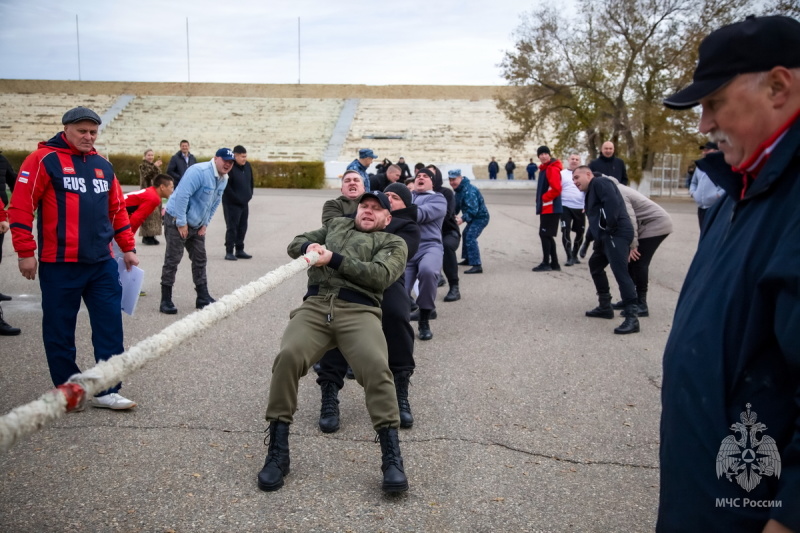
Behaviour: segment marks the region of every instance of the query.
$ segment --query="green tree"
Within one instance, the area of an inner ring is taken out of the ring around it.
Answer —
[[[516,34],[516,44],[513,50],[506,52],[501,64],[504,78],[518,89],[509,97],[498,97],[497,104],[515,127],[503,140],[514,148],[524,140],[541,131],[553,131],[553,143],[557,150],[584,145],[592,158],[596,157],[603,142],[610,139],[617,146],[617,155],[627,161],[630,176],[635,180],[653,168],[654,155],[659,152],[697,153],[697,115],[693,113],[673,113],[662,106],[662,99],[690,82],[697,59],[698,46],[703,37],[720,26],[744,18],[748,0],[579,0],[577,16],[568,20],[557,10],[543,6],[523,16]]]

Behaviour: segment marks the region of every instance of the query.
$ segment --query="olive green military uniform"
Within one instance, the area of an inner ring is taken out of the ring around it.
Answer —
[[[366,403],[374,428],[399,427],[399,414],[393,377],[388,365],[388,352],[381,324],[381,301],[384,290],[403,274],[407,259],[406,243],[399,237],[379,231],[367,233],[357,230],[351,218],[334,218],[318,230],[298,235],[288,247],[289,256],[296,258],[303,254],[309,243],[320,243],[335,254],[325,267],[311,267],[308,272],[309,292],[302,305],[290,313],[290,320],[282,339],[280,352],[274,361],[266,420],[291,423],[296,410],[299,379],[330,349],[338,346],[344,354],[365,394]]]

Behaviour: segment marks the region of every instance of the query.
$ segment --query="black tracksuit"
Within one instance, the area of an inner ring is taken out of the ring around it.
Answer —
[[[227,253],[233,253],[234,248],[238,251],[244,251],[244,241],[248,226],[249,209],[248,204],[252,198],[254,189],[254,181],[252,167],[248,161],[243,165],[234,164],[228,174],[229,178],[222,199],[223,212],[226,224],[225,246]]]
[[[415,367],[413,355],[414,347],[414,332],[410,324],[410,306],[403,275],[384,291],[381,307],[382,313],[382,328],[387,341],[389,366],[393,374],[412,374]],[[384,231],[399,236],[406,242],[409,259],[416,254],[420,241],[420,232],[417,222],[417,205],[391,212],[392,220]],[[317,383],[334,382],[340,389],[343,385],[348,363],[337,348],[326,352],[320,362]]]
[[[589,224],[589,234],[595,241],[593,253],[589,260],[590,272],[598,294],[610,294],[610,288],[605,268],[609,264],[620,289],[623,304],[630,305],[637,303],[636,289],[628,271],[628,260],[633,234],[633,228],[625,206],[624,200],[616,185],[612,180],[602,177],[595,177],[590,181],[585,200],[585,209]]]

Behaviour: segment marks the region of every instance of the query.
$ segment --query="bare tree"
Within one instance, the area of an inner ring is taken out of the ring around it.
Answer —
[[[592,158],[596,157],[601,143],[610,139],[617,147],[617,154],[627,161],[632,179],[638,180],[642,172],[652,170],[656,152],[696,150],[699,139],[696,126],[697,116],[692,113],[672,113],[660,104],[663,98],[689,83],[696,63],[698,46],[703,37],[720,26],[744,18],[748,0],[579,0],[577,17],[568,21],[548,5],[525,15],[517,31],[515,48],[505,54],[501,67],[507,83],[518,88],[512,96],[498,98],[497,105],[516,127],[503,139],[513,147],[541,130],[554,131],[556,149],[584,145]]]

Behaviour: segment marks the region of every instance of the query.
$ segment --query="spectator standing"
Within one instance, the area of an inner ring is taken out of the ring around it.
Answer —
[[[156,159],[153,149],[147,149],[144,153],[144,157],[139,166],[140,182],[140,189],[144,190],[154,185],[154,180],[160,173],[162,162],[160,158]],[[149,245],[156,245],[160,244],[156,237],[162,233],[162,218],[160,209],[154,209],[144,222],[139,225],[142,238],[142,244]]]
[[[249,204],[254,192],[254,179],[252,167],[248,161],[246,149],[240,145],[236,145],[233,150],[234,158],[234,163],[228,174],[228,182],[222,197],[222,206],[226,225],[225,246],[226,252],[225,259],[232,261],[239,259],[251,259],[252,255],[245,252],[245,238],[248,227]]]
[[[584,210],[585,196],[575,185],[572,178],[573,172],[581,163],[581,157],[576,153],[571,153],[568,159],[568,168],[561,171],[561,179],[562,189],[561,194],[562,208],[561,221],[562,241],[567,258],[564,266],[571,266],[575,264],[579,264],[578,253],[583,241],[585,230],[585,217]],[[574,245],[571,239],[571,232],[575,233]]]
[[[196,159],[194,155],[190,153],[190,143],[186,140],[182,140],[180,143],[180,150],[171,157],[167,170],[167,174],[173,178],[175,188],[177,188],[183,176],[188,168],[196,163]]]
[[[714,31],[701,42],[693,84],[664,100],[665,106],[680,110],[702,105],[698,129],[721,149],[699,160],[726,193],[706,214],[702,236],[680,293],[664,354],[660,446],[660,499],[656,529],[658,533],[685,531],[688,523],[694,531],[779,532],[800,531],[800,358],[800,232],[800,53],[800,21],[785,16],[751,17]]]
[[[692,175],[689,187],[689,193],[697,204],[698,208],[697,213],[700,229],[702,230],[706,211],[724,194],[724,190],[713,181],[706,171],[701,168],[703,164],[698,165],[699,161],[695,161],[695,170]],[[718,151],[718,146],[714,143],[710,141],[700,147],[705,157]]]
[[[488,165],[489,180],[496,180],[499,172],[499,164],[496,162],[495,157],[492,157],[490,162]]]
[[[377,156],[371,149],[359,149],[358,158],[354,160],[347,166],[346,170],[355,170],[362,178],[365,190],[367,192],[371,191],[370,178],[367,172],[369,167]]]
[[[405,161],[402,155],[398,160],[397,166],[401,169],[401,176],[399,180],[402,184],[406,179],[413,178],[408,165]]]
[[[177,309],[172,301],[172,292],[178,267],[182,259],[184,250],[188,252],[192,267],[192,276],[197,296],[195,308],[200,309],[216,301],[209,293],[206,274],[207,256],[205,242],[207,227],[221,202],[222,196],[228,180],[228,173],[234,165],[234,154],[229,148],[220,148],[210,162],[194,165],[187,170],[181,185],[176,188],[166,205],[164,219],[166,246],[164,264],[162,268],[161,285],[162,294],[159,312],[167,314],[177,314]]]
[[[12,165],[5,156],[3,156],[0,150],[0,199],[7,207],[9,204],[9,199],[6,192],[6,186],[13,192],[16,181],[17,175]],[[4,233],[0,233],[0,261],[2,261],[2,249],[4,238]],[[13,297],[0,293],[0,302],[12,300]]]
[[[528,180],[532,180],[536,179],[536,173],[538,169],[538,165],[534,162],[532,158],[531,158],[529,163],[526,167],[526,171],[528,176]]]
[[[601,155],[597,158],[590,162],[589,167],[593,172],[598,172],[603,175],[615,177],[620,184],[628,185],[628,180],[626,166],[623,160],[615,156],[615,145],[610,141],[605,141],[601,147]]]
[[[66,112],[61,119],[65,129],[40,145],[22,164],[9,209],[13,243],[19,259],[18,266],[23,277],[34,281],[38,269],[42,301],[43,342],[52,380],[57,387],[81,371],[76,363],[75,331],[77,316],[83,299],[90,318],[95,361],[100,362],[124,352],[121,301],[122,289],[119,282],[118,264],[111,252],[112,237],[123,252],[123,260],[128,271],[138,263],[122,191],[111,164],[93,149],[101,119],[94,111],[85,107],[76,107]],[[119,383],[92,398],[92,406],[120,410],[136,407],[136,403],[118,394]],[[34,219],[37,225],[38,245],[33,236]],[[38,247],[39,261],[34,256]]]
[[[13,327],[4,320],[2,308],[0,306],[0,336],[10,336],[19,335],[21,332],[20,328]],[[9,229],[8,217],[4,202],[2,197],[0,197],[0,238],[2,238]],[[2,241],[0,241],[0,262],[2,262]],[[0,301],[10,300],[10,297],[3,297]],[[6,187],[4,183],[2,187]]]
[[[543,145],[538,148],[537,155],[541,162],[536,194],[536,214],[540,215],[540,228],[539,232],[543,253],[543,259],[540,264],[532,268],[533,272],[557,271],[561,270],[557,257],[555,237],[557,236],[562,211],[561,196],[561,175],[562,165],[560,161],[552,158],[549,148]]]
[[[507,179],[509,180],[513,180],[514,178],[514,171],[516,167],[515,163],[513,162],[511,157],[510,156],[508,161],[505,165],[505,169],[507,174]]]
[[[462,176],[460,168],[448,171],[449,182],[456,195],[456,220],[458,224],[466,223],[466,227],[463,232],[462,256],[472,267],[463,273],[467,274],[475,274],[482,273],[482,263],[477,239],[488,224],[490,219],[489,213],[481,193],[470,181],[467,177]]]

